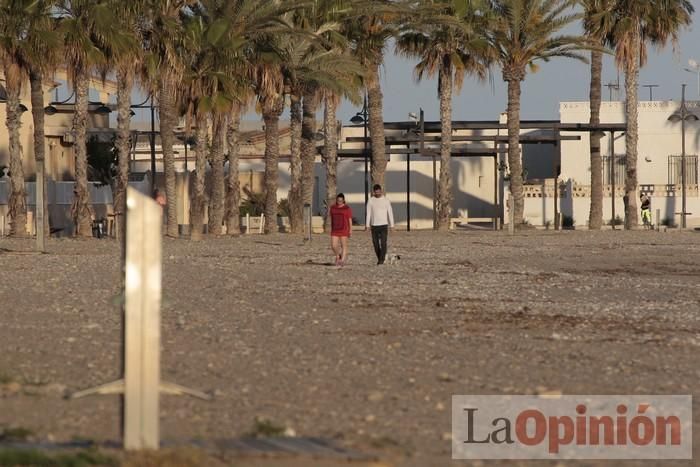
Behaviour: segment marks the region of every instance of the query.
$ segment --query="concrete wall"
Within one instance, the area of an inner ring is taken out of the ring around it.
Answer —
[[[655,217],[656,208],[661,210],[661,219],[675,218],[677,223],[680,219],[675,213],[681,210],[680,182],[674,186],[669,186],[669,156],[681,154],[682,135],[680,123],[671,123],[667,118],[679,109],[681,103],[674,101],[644,101],[639,103],[639,134],[637,167],[639,188],[638,194],[643,192],[652,194],[652,211]],[[581,141],[562,141],[561,179],[574,188],[574,197],[562,199],[562,214],[574,217],[577,226],[587,225],[590,200],[587,195],[590,191],[590,166],[589,133],[571,133],[581,135]],[[588,102],[563,102],[560,106],[561,123],[588,123],[590,110]],[[687,179],[687,212],[692,213],[688,218],[688,226],[700,225],[700,201],[697,184],[690,184],[690,173]],[[603,102],[601,109],[601,123],[625,123],[624,102]],[[686,156],[692,156],[700,153],[700,124],[696,122],[686,122]],[[617,132],[614,141],[614,154],[618,157],[624,157],[626,152],[624,133]],[[610,220],[612,216],[611,185],[605,185],[604,219]],[[622,186],[616,186],[615,204],[617,216],[624,217],[623,194]],[[539,201],[526,200],[526,210],[533,219],[542,218],[540,209],[536,207]],[[602,156],[612,156],[609,131],[601,141]],[[689,109],[699,115],[700,101],[691,101],[686,103]],[[616,166],[616,170],[624,170],[624,166]]]

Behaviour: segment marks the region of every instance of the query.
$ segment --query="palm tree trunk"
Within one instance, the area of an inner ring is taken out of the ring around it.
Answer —
[[[385,188],[385,174],[387,162],[385,151],[384,122],[383,119],[383,101],[379,73],[380,63],[374,63],[370,65],[366,79],[368,98],[368,107],[370,139],[372,148],[371,155],[372,159],[371,168],[371,174],[372,184],[378,184]]]
[[[440,173],[437,202],[437,226],[438,230],[449,230],[452,207],[451,157],[452,125],[452,70],[447,64],[441,64],[439,71],[439,77],[438,81],[439,87],[441,130],[441,150]]]
[[[626,111],[626,133],[625,137],[626,149],[625,209],[625,230],[637,229],[638,224],[637,201],[637,165],[638,143],[638,97],[639,55],[640,40],[638,36],[632,40],[632,49],[629,55],[634,58],[626,64],[625,71]]]
[[[203,233],[204,216],[206,204],[205,187],[206,173],[208,121],[206,116],[198,116],[196,120],[196,141],[195,154],[196,158],[191,207],[191,225],[190,227],[192,240],[201,240]]]
[[[508,87],[507,121],[508,139],[508,160],[510,176],[510,190],[513,201],[514,217],[514,222],[515,226],[522,224],[524,209],[522,164],[519,140],[520,128],[520,111],[521,79],[516,76],[507,79]]]
[[[130,112],[131,90],[133,86],[133,75],[130,71],[124,70],[119,70],[117,78],[117,123],[116,140],[115,144],[118,156],[118,168],[115,186],[114,209],[116,224],[117,239],[122,247],[125,248],[126,230],[126,191],[128,184],[130,149],[131,144],[130,131],[130,121],[131,117]]]
[[[589,229],[594,230],[598,230],[602,227],[603,219],[603,190],[601,144],[602,134],[598,131],[592,131],[590,135],[591,191],[589,219]],[[595,50],[591,52],[591,64],[590,101],[590,125],[596,125],[600,124],[601,91],[602,87],[602,52]]]
[[[278,232],[277,219],[277,195],[279,171],[278,165],[279,157],[279,119],[284,107],[284,99],[280,96],[273,96],[264,98],[263,111],[263,117],[265,125],[265,169],[264,178],[265,200],[265,219],[264,232],[267,234]]]
[[[89,238],[92,234],[91,228],[92,214],[88,184],[87,167],[88,169],[87,153],[88,93],[89,77],[86,70],[77,70],[75,78],[75,89],[76,93],[75,104],[75,112],[73,122],[73,129],[75,133],[74,149],[75,153],[75,178],[74,197],[72,211],[73,220],[76,226],[76,235]]]
[[[44,251],[45,240],[50,234],[47,188],[45,173],[45,149],[43,73],[39,70],[31,69],[29,74],[31,95],[32,113],[34,128],[34,151],[36,163],[36,176],[37,187],[43,187],[41,200],[37,189],[36,212],[37,240],[37,246],[39,251]]]
[[[239,164],[239,132],[241,116],[241,107],[239,103],[234,102],[233,108],[229,116],[226,136],[227,141],[229,168],[229,173],[227,183],[226,198],[225,202],[226,206],[226,213],[227,235],[240,235],[240,187]]]
[[[8,132],[9,146],[10,180],[9,214],[11,218],[10,236],[25,237],[27,233],[26,225],[27,221],[26,195],[24,173],[22,159],[22,150],[20,141],[21,113],[20,109],[21,77],[19,67],[13,63],[5,63],[4,70],[6,80],[5,84],[7,96],[6,113],[6,124]]]
[[[179,237],[177,214],[177,197],[175,163],[173,146],[175,138],[174,130],[177,120],[177,112],[175,104],[175,84],[172,77],[168,73],[162,72],[159,84],[159,94],[158,98],[159,104],[160,134],[165,180],[167,224],[166,231],[167,236],[175,238]]]
[[[329,214],[330,208],[335,201],[337,193],[337,120],[336,114],[338,102],[337,96],[333,95],[328,95],[325,99],[324,117],[325,137],[323,160],[326,176],[326,214],[324,222],[324,229],[329,233],[331,226],[331,220]]]
[[[302,186],[302,166],[301,153],[302,121],[301,96],[298,89],[293,89],[290,95],[290,127],[291,133],[290,162],[291,182],[288,197],[290,216],[290,226],[291,232],[297,234],[303,232],[303,209]]]
[[[224,177],[224,165],[223,142],[226,133],[225,116],[220,114],[214,116],[213,131],[213,140],[211,146],[211,155],[210,159],[211,167],[211,181],[212,185],[210,206],[208,222],[208,233],[215,235],[221,235],[224,215],[224,196],[225,184]]]
[[[316,155],[316,139],[317,128],[316,115],[319,103],[319,96],[314,88],[304,94],[303,102],[302,139],[301,158],[302,156],[302,197],[304,205],[308,204],[310,207],[313,203],[314,181],[315,181],[314,170]]]

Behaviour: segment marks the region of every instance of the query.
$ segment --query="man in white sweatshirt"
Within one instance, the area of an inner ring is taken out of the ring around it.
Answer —
[[[373,197],[369,199],[366,208],[366,219],[365,230],[371,229],[373,243],[375,252],[378,260],[377,265],[384,264],[388,250],[387,246],[388,228],[394,229],[394,219],[391,204],[387,198],[383,195],[382,187],[376,183],[373,187]]]

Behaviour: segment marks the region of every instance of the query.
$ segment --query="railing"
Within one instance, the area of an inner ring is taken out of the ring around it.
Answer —
[[[61,182],[47,181],[47,200],[49,205],[71,205],[73,201],[73,194],[74,182]],[[109,205],[113,203],[112,191],[110,185],[101,185],[96,182],[88,182],[91,203],[95,205]],[[7,180],[0,180],[0,205],[7,205],[9,200],[10,190],[10,182]],[[27,195],[27,205],[32,206],[36,205],[36,182],[25,182],[25,188]],[[149,185],[148,181],[140,182],[130,182],[129,185],[134,187],[139,191],[143,193],[148,193]]]

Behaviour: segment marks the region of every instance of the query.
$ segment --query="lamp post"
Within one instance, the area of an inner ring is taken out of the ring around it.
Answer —
[[[195,138],[187,135],[188,134],[181,134],[176,137],[183,143],[184,149],[184,169],[186,173],[188,170],[188,150],[194,147],[196,143]]]
[[[156,168],[155,143],[155,111],[154,98],[151,93],[142,103],[131,105],[130,108],[142,109],[146,108],[150,109],[150,135],[149,139],[151,156],[151,192],[153,192],[155,188]],[[150,104],[146,104],[150,99]]]
[[[424,112],[422,108],[419,108],[419,117],[414,112],[409,113],[409,118],[417,124],[417,129],[419,133],[420,140],[419,141],[419,154],[422,156],[424,149]],[[406,174],[407,180],[407,231],[411,231],[411,224],[410,197],[411,190],[410,187],[410,167],[411,155],[409,151],[407,155],[407,168]]]
[[[363,108],[350,119],[351,123],[356,124],[363,123],[363,135],[364,133],[363,141],[364,149],[363,147],[364,165],[364,185],[365,209],[368,202],[369,196],[368,161],[368,114],[367,93],[364,97]]]
[[[687,109],[685,98],[685,90],[686,84],[682,84],[682,90],[681,105],[679,109],[670,116],[669,115],[668,120],[674,123],[681,122],[681,135],[682,139],[681,152],[681,183],[682,197],[681,220],[681,228],[686,229],[686,218],[687,214],[686,209],[686,158],[685,141],[685,121],[698,121],[698,117]]]
[[[649,89],[649,100],[652,101],[653,101],[653,89],[659,87],[659,85],[657,84],[650,84],[646,85],[643,85],[641,86]]]
[[[691,58],[688,62],[689,66],[689,68],[684,68],[685,71],[696,74],[697,75],[698,93],[699,98],[700,96],[700,64],[696,60]]]

